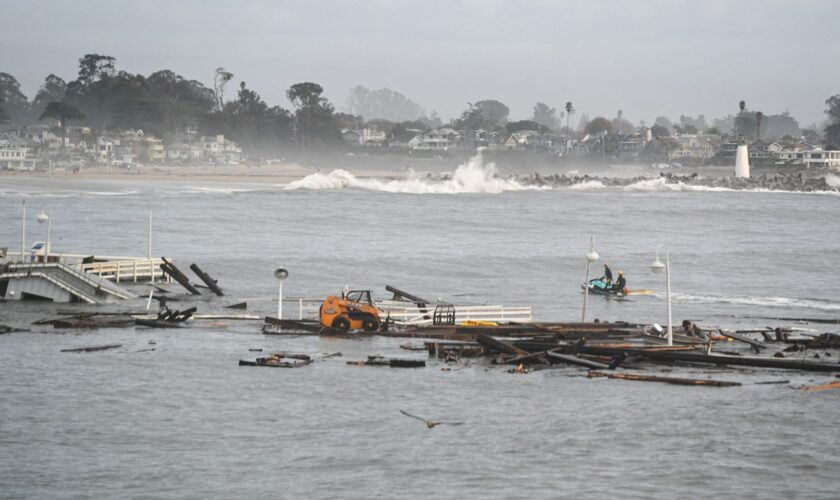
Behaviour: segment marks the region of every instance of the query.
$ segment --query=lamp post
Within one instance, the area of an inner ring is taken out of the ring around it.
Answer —
[[[287,270],[283,268],[279,268],[274,271],[274,277],[278,280],[279,284],[278,299],[278,309],[277,318],[282,320],[282,313],[283,291],[283,281],[288,278],[289,274]]]
[[[44,263],[47,263],[50,250],[50,242],[51,220],[50,213],[51,215],[51,206],[48,206],[48,210],[47,213],[43,212],[43,211],[37,215],[36,220],[42,224],[46,222],[47,225],[46,230],[45,244],[44,251]]]
[[[672,318],[671,295],[669,251],[665,245],[659,244],[656,248],[656,256],[655,261],[651,265],[652,272],[659,274],[664,270],[666,277],[666,290],[667,312],[667,336],[668,346],[673,346],[673,340]],[[664,264],[660,261],[659,254],[660,247],[665,250],[665,262]]]
[[[594,251],[594,236],[590,236],[590,247],[589,252],[585,254],[586,262],[586,275],[584,285],[584,294],[582,311],[581,322],[585,322],[587,302],[588,297],[590,265],[594,262],[598,260],[599,256],[597,252]]]
[[[25,261],[24,253],[25,254],[26,227],[26,200],[23,200],[22,205],[22,237],[21,244],[20,263]]]

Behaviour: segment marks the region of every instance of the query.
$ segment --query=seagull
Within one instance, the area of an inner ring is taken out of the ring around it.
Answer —
[[[422,421],[426,424],[429,429],[433,428],[438,425],[461,425],[465,423],[462,421],[431,421],[421,417],[410,414],[400,409],[400,413],[411,418]]]

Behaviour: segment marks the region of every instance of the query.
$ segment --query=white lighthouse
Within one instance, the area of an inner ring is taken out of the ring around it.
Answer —
[[[735,167],[735,176],[739,178],[750,178],[750,168],[749,163],[748,148],[746,144],[741,144],[737,147]]]

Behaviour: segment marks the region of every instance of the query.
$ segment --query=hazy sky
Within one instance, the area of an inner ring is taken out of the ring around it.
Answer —
[[[529,118],[533,104],[540,100],[560,109],[567,100],[573,101],[579,114],[614,116],[618,108],[633,122],[663,114],[675,120],[682,114],[705,114],[708,119],[737,111],[737,102],[744,98],[749,108],[771,114],[788,110],[804,125],[823,121],[824,100],[840,91],[840,0],[545,1],[485,0],[339,1],[93,0],[0,0],[0,70],[16,76],[30,99],[50,71],[70,81],[76,76],[78,59],[87,52],[116,56],[118,69],[145,74],[164,68],[211,85],[214,68],[222,65],[262,95],[267,102],[289,107],[284,94],[289,85],[303,80],[321,83],[328,98],[340,109],[345,106],[349,89],[357,84],[396,90],[445,119],[459,114],[468,102],[496,98],[511,107],[511,119]]]

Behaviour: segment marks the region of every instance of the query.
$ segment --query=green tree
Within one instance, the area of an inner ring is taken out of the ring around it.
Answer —
[[[314,140],[319,140],[325,142],[334,142],[340,139],[339,128],[334,115],[334,107],[326,98],[322,97],[323,89],[320,85],[310,82],[303,82],[292,85],[287,91],[287,97],[295,109],[295,120],[301,144],[305,147]]]
[[[612,133],[613,129],[613,125],[607,118],[599,116],[590,121],[585,130],[585,134],[596,135],[600,135],[604,133]]]
[[[671,134],[668,128],[658,124],[654,124],[651,128],[651,135],[655,138],[663,138],[670,137]]]
[[[65,98],[67,85],[64,79],[59,77],[54,74],[50,74],[45,79],[32,102],[33,111],[37,112],[38,114],[43,113],[48,103],[54,101],[60,101]]]
[[[484,128],[496,128],[503,127],[508,120],[510,112],[509,107],[501,102],[496,100],[488,99],[490,100],[482,100],[475,103],[474,106],[479,113],[483,121],[482,125],[490,125],[493,127],[481,127]]]
[[[28,101],[25,95],[21,92],[19,83],[16,78],[9,74],[0,72],[0,98],[4,103],[5,110],[8,117],[12,122],[26,122],[30,117],[30,109]]]
[[[222,66],[215,69],[214,78],[214,93],[216,109],[220,112],[224,109],[224,89],[227,83],[233,79],[233,73],[226,71]]]
[[[67,136],[66,125],[68,121],[75,120],[80,120],[84,119],[83,113],[74,105],[65,101],[51,101],[46,105],[45,109],[39,117],[39,121],[47,118],[51,118],[57,120],[62,134],[62,143],[61,147],[62,157],[65,157],[65,145]]]
[[[566,121],[566,125],[567,133],[571,133],[570,125],[570,121],[571,117],[575,112],[575,110],[572,102],[568,101],[565,105]]]
[[[825,111],[828,116],[829,123],[824,130],[825,144],[828,149],[840,149],[840,94],[831,97],[826,100],[826,105],[827,107]]]
[[[533,108],[533,114],[531,120],[544,126],[550,129],[556,129],[559,124],[556,113],[556,109],[551,107],[545,103],[541,102],[537,102]]]
[[[387,88],[376,90],[371,90],[361,85],[357,85],[350,92],[348,99],[348,108],[351,114],[362,115],[366,120],[377,119],[384,119],[394,122],[417,119],[425,114],[423,108],[400,93]]]
[[[513,133],[519,131],[531,130],[536,131],[543,133],[548,131],[547,127],[534,121],[530,120],[522,120],[520,121],[510,122],[505,125],[505,128],[508,133]]]

